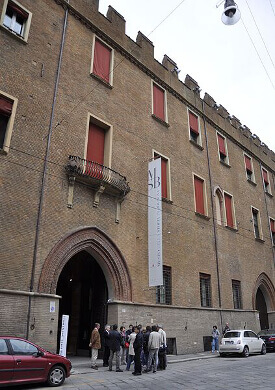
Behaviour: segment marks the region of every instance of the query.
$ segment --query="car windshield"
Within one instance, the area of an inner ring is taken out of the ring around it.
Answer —
[[[240,332],[234,331],[229,331],[225,333],[224,338],[236,338],[240,337]]]
[[[259,336],[270,335],[271,335],[275,334],[275,329],[272,330],[272,329],[268,330],[263,330],[258,333]]]

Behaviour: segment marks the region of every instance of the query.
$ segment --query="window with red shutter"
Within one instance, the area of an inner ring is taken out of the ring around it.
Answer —
[[[92,177],[101,178],[102,176],[104,161],[104,154],[105,134],[105,130],[93,123],[90,123],[89,130],[87,147],[86,158],[86,168],[85,173]]]
[[[273,246],[275,246],[275,220],[270,218],[270,226],[272,241]]]
[[[93,69],[93,73],[108,83],[110,83],[111,62],[111,58],[112,50],[102,42],[100,40],[96,39],[95,40],[94,48]]]
[[[271,194],[271,190],[268,174],[267,169],[266,171],[263,167],[262,169],[263,182],[264,188],[266,193]]]
[[[226,145],[226,140],[223,136],[218,133],[217,134],[218,143],[219,151],[219,155],[220,161],[226,163],[224,164],[229,164],[227,152]]]
[[[232,200],[232,196],[226,193],[224,195],[225,202],[226,218],[227,226],[234,228],[234,222],[233,211]]]
[[[5,146],[5,142],[6,134],[10,117],[12,112],[13,102],[6,98],[2,96],[0,96],[0,148],[1,150]]]
[[[194,182],[195,196],[195,200],[196,212],[205,215],[205,209],[204,190],[204,180],[201,179],[195,176],[194,177]]]
[[[169,176],[168,167],[168,160],[162,156],[158,155],[160,154],[155,153],[154,158],[154,159],[161,158],[161,182],[162,198],[167,199],[169,198],[168,185],[168,174]]]
[[[254,181],[252,182],[256,181],[254,179],[254,175],[252,165],[252,160],[249,156],[245,155],[244,156],[245,164],[246,174],[247,180]]]
[[[189,121],[190,140],[200,145],[201,143],[200,138],[199,125],[198,116],[193,113],[190,111],[188,111]]]
[[[153,114],[157,117],[164,121],[166,121],[165,112],[165,91],[154,83],[153,84]]]

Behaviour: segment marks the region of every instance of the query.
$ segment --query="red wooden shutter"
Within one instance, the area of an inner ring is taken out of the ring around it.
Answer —
[[[226,156],[225,140],[222,136],[218,134],[218,138],[219,152],[225,156]]]
[[[86,157],[86,160],[96,162],[102,165],[103,165],[104,161],[104,150],[105,132],[102,128],[90,122],[88,141]]]
[[[234,225],[233,220],[232,203],[232,197],[230,195],[226,194],[224,194],[225,202],[226,216],[227,222],[227,226],[232,227],[233,229]]]
[[[6,99],[2,96],[0,96],[0,113],[3,115],[10,116],[12,112],[13,102],[7,99]]]
[[[18,15],[20,15],[23,19],[27,19],[29,15],[28,14],[27,12],[17,6],[15,3],[9,2],[8,7],[9,8]]]
[[[275,233],[275,221],[271,219],[270,220],[270,224],[271,232],[274,233]]]
[[[195,195],[196,208],[196,212],[200,213],[201,214],[205,214],[204,205],[204,181],[197,177],[194,177]]]
[[[247,156],[245,154],[245,162],[246,170],[247,170],[252,173],[252,168],[251,159]]]
[[[164,100],[164,91],[155,84],[153,84],[153,112],[155,116],[165,121],[165,117]]]
[[[267,185],[269,184],[268,175],[266,170],[262,169],[264,181]]]
[[[189,112],[189,119],[190,131],[191,129],[194,133],[199,134],[198,123],[198,117],[191,112]]]
[[[167,198],[167,160],[163,158],[161,158],[161,172],[162,190],[162,196],[163,198]]]
[[[105,80],[105,81],[109,83],[110,69],[111,49],[106,46],[98,40],[96,38],[95,42],[94,55],[93,69],[93,73]]]

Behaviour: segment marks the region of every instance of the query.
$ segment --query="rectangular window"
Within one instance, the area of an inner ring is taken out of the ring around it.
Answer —
[[[32,14],[19,3],[15,0],[5,0],[4,3],[3,11],[1,19],[1,23],[7,30],[11,32],[25,41],[27,41],[30,26],[31,18]]]
[[[219,160],[227,165],[229,165],[229,161],[227,147],[226,138],[221,135],[222,134],[217,133],[218,146],[219,154]]]
[[[113,59],[113,49],[107,45],[99,39],[95,37],[94,42],[93,54],[92,63],[92,73],[107,83],[112,85],[113,75],[112,69]]]
[[[17,99],[0,93],[0,150],[3,150],[6,154],[9,150],[10,143],[15,114],[17,103]]]
[[[197,213],[204,215],[206,215],[205,208],[206,210],[205,203],[205,193],[204,195],[205,189],[204,190],[205,185],[204,180],[196,176],[194,176],[194,181],[195,201],[195,209]]]
[[[255,179],[253,167],[252,162],[252,158],[245,154],[244,153],[244,157],[246,173],[247,180],[255,183]]]
[[[200,273],[200,290],[201,306],[204,307],[210,307],[212,306],[211,293],[211,276],[207,274]]]
[[[163,266],[163,286],[157,286],[156,293],[156,303],[161,304],[171,305],[172,303],[172,290],[171,271],[171,267],[167,266]]]
[[[241,290],[241,282],[236,280],[232,280],[232,287],[233,299],[234,309],[242,309],[242,305]]]
[[[265,192],[271,195],[271,188],[270,184],[268,171],[266,169],[262,168],[262,172],[263,182]]]
[[[152,85],[152,92],[153,96],[152,107],[152,113],[156,118],[160,119],[165,122],[167,122],[166,100],[166,91],[158,85],[157,84],[153,82]]]
[[[199,119],[197,115],[192,112],[188,110],[188,114],[189,130],[189,135],[190,141],[191,141],[197,145],[201,146],[201,136],[200,132]]]
[[[272,242],[273,246],[275,246],[275,220],[271,218],[270,219],[270,227]]]
[[[85,158],[85,173],[92,177],[101,178],[103,171],[103,165],[111,169],[111,158],[112,152],[111,148],[112,144],[112,126],[105,122],[103,122],[97,118],[89,114],[88,116],[87,131],[86,135]]]
[[[156,152],[153,152],[154,159],[161,158],[161,184],[162,198],[164,199],[171,200],[171,196],[170,181],[171,183],[170,176],[170,162],[168,158]]]
[[[233,203],[233,199],[231,195],[227,193],[224,193],[225,206],[226,222],[226,226],[233,228],[235,228],[234,208]]]
[[[253,207],[252,208],[252,219],[253,223],[254,233],[256,239],[262,239],[261,225],[260,218],[259,210]]]

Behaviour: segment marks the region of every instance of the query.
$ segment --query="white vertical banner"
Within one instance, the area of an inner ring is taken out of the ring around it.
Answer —
[[[69,319],[69,315],[62,315],[62,321],[60,339],[60,348],[59,355],[66,357],[67,344],[68,328]]]
[[[162,205],[161,182],[161,158],[149,162],[148,169],[148,254],[149,276],[149,286],[156,286],[163,285],[163,275],[162,252]]]

